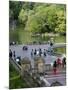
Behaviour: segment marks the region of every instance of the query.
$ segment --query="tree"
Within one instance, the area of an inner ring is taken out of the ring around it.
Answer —
[[[18,18],[20,22],[20,24],[21,22],[24,27],[28,18],[28,14],[27,11],[26,11],[23,9],[22,8],[19,14]]]
[[[64,12],[66,11],[62,8],[60,8],[61,6],[59,8],[59,6],[55,4],[56,5],[46,5],[48,6],[41,4],[43,5],[39,4],[41,5],[36,5],[38,6],[34,8],[34,14],[33,14],[29,17],[27,22],[26,25],[26,29],[36,33],[41,33],[41,34],[46,32],[50,32],[63,33],[65,32],[65,19],[66,17]]]
[[[13,18],[17,20],[18,20],[18,16],[22,6],[22,2],[14,1],[16,2],[12,1],[9,1],[9,11],[12,11],[13,13]]]
[[[37,4],[39,3],[27,2],[11,2],[10,0],[10,11],[13,13],[10,13],[10,16],[14,17],[14,19],[18,20],[23,26],[25,30],[28,30],[34,33],[39,33],[41,34],[47,32],[52,32],[61,33],[61,34],[65,33],[66,25],[66,18],[65,13],[66,15],[65,5],[50,4],[44,4],[46,3],[42,4],[41,3]]]
[[[33,15],[31,15],[28,19],[26,27],[27,29],[33,31],[31,32],[39,33],[43,34],[42,33],[54,31],[55,27],[55,25],[56,17],[57,17],[55,13],[54,14],[55,10],[53,6],[52,9],[50,6],[48,7],[41,5],[43,6],[40,6],[36,7],[36,10]],[[45,7],[45,8],[44,9],[44,7]]]
[[[56,32],[62,34],[66,33],[66,20],[65,11],[60,10],[57,14],[58,18],[57,20],[57,24],[55,30]]]

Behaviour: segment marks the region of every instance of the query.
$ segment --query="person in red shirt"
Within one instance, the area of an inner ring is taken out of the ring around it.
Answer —
[[[57,66],[60,67],[62,63],[61,64],[61,59],[59,57],[57,60]]]

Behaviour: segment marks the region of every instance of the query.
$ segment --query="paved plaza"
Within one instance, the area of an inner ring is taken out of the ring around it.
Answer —
[[[21,58],[21,59],[25,57],[26,57],[30,58],[28,59],[31,60],[32,67],[33,65],[34,61],[33,63],[34,59],[31,57],[31,53],[32,49],[34,50],[36,50],[34,49],[39,50],[40,47],[43,53],[44,49],[47,50],[51,47],[50,46],[49,44],[44,44],[46,45],[25,45],[29,48],[27,49],[29,50],[25,51],[22,49],[24,45],[16,45],[8,47],[13,51],[11,52],[15,51],[16,57],[20,56]],[[57,55],[51,54],[50,52],[46,52],[46,56],[42,56],[44,55],[41,56],[45,59],[46,64],[49,64],[53,62],[57,59]],[[56,44],[56,46],[57,46],[57,45]],[[60,56],[60,58],[61,58],[61,57]]]
[[[44,48],[46,50],[46,56],[42,55],[43,58],[44,58],[45,61],[45,64],[52,64],[55,60],[57,60],[58,56],[57,55],[50,52],[47,52],[49,50],[50,46],[49,44],[45,44],[45,45],[26,45],[28,47],[28,50],[26,50],[25,51],[23,50],[23,46],[25,46],[25,45],[13,45],[8,48],[11,49],[12,52],[15,51],[16,57],[19,57],[20,55],[21,59],[23,59],[23,58],[28,57],[31,62],[31,66],[32,66],[32,68],[34,68],[34,57],[31,57],[31,51],[32,51],[32,48],[34,50],[36,49],[38,52],[39,48],[41,48],[42,52],[44,52]],[[66,85],[66,71],[65,70],[60,71],[61,72],[55,75],[53,73],[52,71],[48,72],[48,73],[50,73],[50,74],[47,75],[44,75],[44,76],[40,76],[40,79],[43,80],[47,84],[47,86],[51,86],[51,85],[54,81],[57,81],[60,82],[62,85]],[[62,58],[62,55],[59,56],[60,58]],[[56,46],[57,46],[57,45]],[[55,46],[54,47],[55,47]],[[50,72],[51,72],[51,73]]]

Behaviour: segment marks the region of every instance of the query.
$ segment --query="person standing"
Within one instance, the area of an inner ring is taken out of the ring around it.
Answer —
[[[54,38],[51,38],[50,41],[50,46],[52,47],[54,43]]]
[[[35,48],[34,55],[36,55],[37,51]]]
[[[11,48],[9,52],[9,57],[12,58],[12,53]]]
[[[33,57],[33,48],[31,52],[31,57]]]
[[[44,48],[44,56],[46,56],[46,52]]]
[[[54,43],[50,42],[50,46],[53,46],[53,44]]]
[[[39,56],[41,56],[42,52],[41,48],[39,48]]]
[[[54,61],[53,65],[53,69],[55,76],[57,72],[57,65],[56,61]]]
[[[14,52],[13,50],[13,54],[14,60],[16,57],[15,50]]]
[[[63,69],[66,65],[66,58],[64,57],[62,61],[62,63]]]

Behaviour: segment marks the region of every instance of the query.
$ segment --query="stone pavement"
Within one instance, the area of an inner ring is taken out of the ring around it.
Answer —
[[[55,82],[59,82],[61,84],[63,85],[61,86],[66,85],[66,74],[55,74],[57,75],[53,75],[41,76],[40,79],[43,80],[46,84],[46,86],[51,86],[51,84]]]
[[[29,48],[28,49],[27,51],[23,51],[23,49],[22,49],[24,45],[14,45],[9,47],[10,50],[11,48],[12,52],[15,51],[16,55],[16,57],[21,56],[21,58],[28,57],[31,62],[32,68],[34,66],[33,63],[34,65],[34,60],[31,56],[31,52],[33,48],[34,51],[36,49],[37,51],[40,47],[41,48],[43,53],[44,49],[48,50],[49,47],[50,49],[50,45],[48,44],[43,45],[45,44],[41,45],[25,45]],[[55,56],[49,53],[46,53],[48,54],[44,57],[43,55],[43,57],[45,60],[46,64],[50,64],[57,59],[57,58],[56,54]]]

